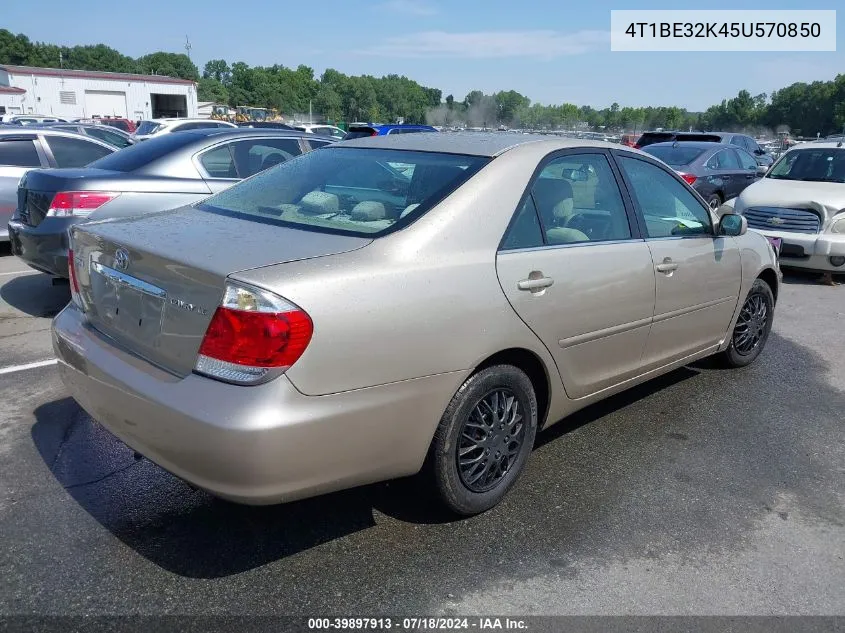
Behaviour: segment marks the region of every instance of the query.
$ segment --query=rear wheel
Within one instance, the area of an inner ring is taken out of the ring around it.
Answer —
[[[471,515],[483,512],[495,506],[515,483],[522,471],[532,449],[537,429],[537,402],[532,383],[525,373],[512,365],[498,365],[484,369],[470,377],[456,393],[443,415],[432,444],[431,461],[434,484],[441,500],[451,510],[462,515]]]
[[[711,209],[715,211],[721,206],[722,202],[722,198],[717,192],[708,197],[707,201],[708,205]]]
[[[758,357],[765,345],[771,330],[774,310],[774,298],[768,283],[758,278],[752,286],[740,311],[736,324],[732,333],[730,345],[721,355],[721,359],[724,365],[735,368],[749,365]]]

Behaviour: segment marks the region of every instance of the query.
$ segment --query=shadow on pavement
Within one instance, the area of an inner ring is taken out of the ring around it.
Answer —
[[[374,526],[374,510],[410,524],[435,525],[459,520],[445,511],[418,478],[409,478],[365,486],[283,505],[251,507],[226,502],[202,491],[197,491],[146,459],[136,460],[132,450],[95,422],[69,397],[37,407],[31,436],[44,462],[62,486],[91,516],[137,552],[169,571],[185,576],[211,578],[239,573]],[[538,436],[538,447],[666,387],[695,376],[696,372],[684,368],[577,412]]]
[[[822,286],[825,285],[821,283],[822,275],[819,273],[804,271],[800,269],[783,269],[783,284],[788,285],[811,285]],[[833,278],[839,284],[845,283],[845,273],[840,274],[834,274]]]
[[[0,285],[0,298],[14,308],[31,316],[52,318],[67,305],[70,300],[70,288],[65,282],[54,286],[51,276],[41,273],[26,274],[12,278]]]

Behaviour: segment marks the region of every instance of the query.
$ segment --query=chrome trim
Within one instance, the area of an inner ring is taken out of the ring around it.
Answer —
[[[652,323],[652,317],[647,317],[639,320],[623,324],[602,329],[597,331],[573,336],[566,339],[560,339],[557,344],[563,349],[576,346],[585,343],[629,332],[646,327],[650,327]]]
[[[680,316],[706,309],[728,302],[736,302],[737,297],[725,297],[693,306],[686,307],[669,312],[654,316],[652,323],[654,324]]]
[[[542,245],[538,246],[513,249],[499,249],[496,254],[505,255],[516,253],[521,253],[555,249],[607,245],[630,243],[644,242],[644,238],[627,238],[629,239],[597,241],[588,241],[571,243]]]
[[[91,261],[91,268],[96,272],[114,282],[152,296],[162,298],[166,298],[167,294],[165,290],[142,280],[132,277],[112,268],[107,267],[95,261]]]

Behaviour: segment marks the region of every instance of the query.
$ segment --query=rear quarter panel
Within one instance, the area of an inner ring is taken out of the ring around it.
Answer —
[[[89,220],[99,220],[131,217],[173,209],[198,202],[208,197],[210,193],[134,192],[125,192],[89,216]]]

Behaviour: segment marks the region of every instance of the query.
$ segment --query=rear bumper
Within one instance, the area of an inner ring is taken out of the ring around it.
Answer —
[[[8,229],[12,253],[20,258],[32,268],[55,276],[68,278],[68,259],[67,255],[68,245],[67,230],[73,225],[78,223],[81,218],[46,218],[37,226],[31,226],[14,219],[9,222]]]
[[[845,234],[840,235],[827,233],[812,234],[756,229],[750,229],[769,237],[776,237],[781,238],[783,244],[779,261],[781,266],[817,271],[845,273],[845,265],[835,266],[830,263],[830,257],[845,257]]]
[[[276,503],[414,473],[420,469],[443,411],[465,375],[461,371],[325,396],[306,396],[297,391],[285,376],[254,388],[230,385],[196,375],[179,378],[161,370],[123,350],[87,325],[81,312],[72,303],[53,320],[53,343],[63,381],[72,395],[87,412],[126,444],[177,476],[216,495],[237,502],[253,504]]]

